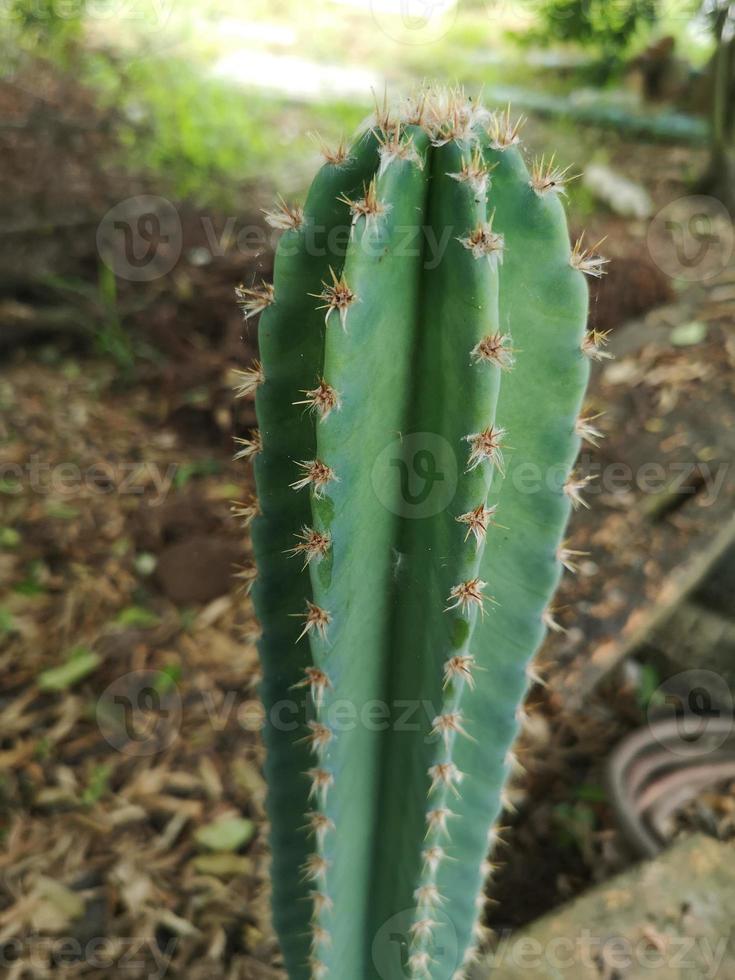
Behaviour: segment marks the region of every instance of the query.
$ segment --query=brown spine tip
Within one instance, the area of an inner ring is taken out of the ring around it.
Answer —
[[[310,780],[310,786],[309,799],[315,798],[319,800],[322,807],[326,805],[327,796],[334,783],[334,776],[328,771],[322,768],[315,768],[309,770],[306,774]]]
[[[575,559],[589,556],[590,552],[569,549],[564,544],[557,549],[557,558],[563,567],[572,574],[578,573],[579,569],[579,564]]]
[[[318,925],[313,925],[311,932],[311,945],[314,950],[320,946],[328,947],[331,946],[332,940],[331,933],[323,927]]]
[[[260,512],[257,498],[253,497],[250,501],[233,501],[230,506],[230,511],[234,519],[240,521],[243,527],[248,527],[253,520]]]
[[[456,517],[456,521],[467,525],[467,531],[465,537],[465,541],[469,540],[470,534],[474,536],[478,546],[484,542],[489,524],[494,523],[493,518],[497,508],[495,505],[488,507],[481,503],[478,507],[471,511]]]
[[[500,804],[503,810],[508,813],[516,813],[517,809],[509,792],[505,788],[500,795]]]
[[[465,237],[460,237],[456,240],[473,254],[474,259],[486,258],[494,268],[502,264],[505,245],[505,240],[503,235],[493,231],[494,212],[488,222],[482,222]]]
[[[355,293],[351,290],[343,276],[338,278],[334,270],[330,265],[330,272],[332,279],[332,283],[322,282],[323,289],[320,294],[308,294],[323,301],[322,305],[318,306],[319,310],[326,309],[325,320],[325,325],[329,326],[329,317],[334,311],[338,312],[342,329],[346,331],[346,322],[348,309],[357,299]]]
[[[555,617],[556,611],[553,607],[547,607],[542,614],[542,622],[545,627],[551,631],[560,634],[566,633],[568,632],[565,627],[561,625]]]
[[[445,690],[451,683],[461,680],[468,684],[469,689],[473,689],[475,684],[474,678],[472,673],[476,666],[475,658],[469,655],[455,655],[447,660],[444,665],[444,685]]]
[[[390,124],[387,129],[379,129],[374,131],[379,145],[379,161],[378,178],[382,176],[394,161],[401,161],[413,163],[421,169],[423,168],[423,161],[416,149],[411,134],[404,137],[400,123]]]
[[[579,417],[575,424],[575,433],[583,440],[596,447],[600,445],[600,440],[604,438],[604,434],[596,427],[592,423],[602,416],[602,412],[597,414],[585,417]]]
[[[441,835],[448,836],[448,822],[449,818],[456,815],[452,811],[445,807],[440,807],[430,810],[427,814],[427,829],[426,836],[435,835]]]
[[[453,762],[437,763],[428,769],[428,775],[432,781],[429,792],[432,793],[439,789],[448,789],[459,797],[459,792],[458,787],[463,778],[463,774],[459,770]]]
[[[502,428],[490,425],[480,433],[470,434],[463,439],[470,444],[470,453],[468,461],[468,469],[472,470],[478,467],[481,463],[486,462],[497,467],[502,475],[504,464],[502,451],[503,445],[502,441],[507,432]]]
[[[364,196],[360,199],[351,199],[345,194],[338,196],[337,200],[349,206],[353,227],[360,218],[364,218],[368,226],[390,210],[391,205],[383,202],[378,198],[377,189],[377,180],[374,176],[369,184],[364,187]]]
[[[588,332],[582,342],[581,347],[582,353],[591,360],[602,361],[608,359],[614,359],[614,355],[603,349],[607,344],[610,331],[603,331],[593,330]]]
[[[311,980],[323,980],[328,975],[329,970],[326,964],[315,956],[312,955],[309,959],[309,965],[311,976]]]
[[[447,600],[450,604],[444,610],[449,611],[458,608],[464,613],[468,613],[474,606],[482,612],[484,608],[484,601],[489,597],[482,591],[487,583],[478,578],[460,583],[452,588]]]
[[[322,706],[327,690],[332,690],[332,684],[327,674],[319,668],[308,666],[304,668],[305,678],[293,685],[294,688],[309,687],[314,704],[318,709]]]
[[[316,388],[300,391],[306,396],[304,399],[293,402],[294,405],[306,405],[307,409],[317,414],[320,421],[324,421],[332,411],[341,407],[341,399],[339,393],[321,377]]]
[[[309,856],[302,867],[303,876],[307,880],[324,884],[329,866],[328,860],[321,854],[316,853]]]
[[[379,99],[375,91],[372,92],[375,105],[375,110],[373,116],[375,123],[375,128],[381,132],[385,133],[396,124],[391,119],[390,107],[388,101],[387,86],[384,89],[382,103]]]
[[[326,554],[331,546],[331,535],[306,526],[305,526],[295,535],[300,542],[294,548],[288,549],[285,553],[291,556],[304,555],[304,569],[312,562],[321,560]]]
[[[311,811],[307,816],[307,827],[316,839],[320,848],[323,846],[324,840],[327,834],[335,829],[334,822],[323,813],[316,811]]]
[[[499,111],[492,114],[489,121],[488,132],[491,147],[496,150],[503,151],[520,144],[520,132],[526,120],[524,116],[520,116],[512,123],[511,118],[511,107],[509,104],[505,111]]]
[[[491,878],[500,870],[500,865],[485,858],[481,865],[481,872],[484,879]]]
[[[529,184],[538,196],[543,197],[551,194],[566,195],[566,187],[569,182],[575,179],[580,175],[568,176],[572,166],[562,169],[555,164],[555,154],[547,161],[545,156],[535,160],[532,166],[531,177]]]
[[[527,771],[521,762],[517,754],[513,750],[509,750],[506,754],[504,761],[506,767],[509,773],[513,776],[517,776],[524,775]],[[491,874],[495,866],[487,862],[488,868],[486,872],[487,875]]]
[[[442,146],[452,141],[470,143],[476,138],[475,128],[481,120],[487,116],[487,111],[467,97],[461,85],[445,91],[436,91],[430,101],[431,118],[428,126],[433,146]]]
[[[235,437],[234,441],[236,445],[242,447],[234,454],[234,460],[237,461],[244,459],[250,459],[262,451],[262,438],[259,430],[252,430],[250,439]]]
[[[276,203],[276,207],[271,210],[264,209],[263,212],[266,222],[272,227],[279,230],[297,230],[303,225],[304,219],[304,213],[301,207],[288,205],[282,197],[279,197]]]
[[[424,89],[407,97],[402,107],[401,114],[401,121],[406,125],[424,127],[426,124],[428,108],[428,91]]]
[[[496,333],[482,338],[472,350],[471,355],[471,363],[490,363],[498,366],[501,370],[508,371],[515,365],[515,352],[510,335]]]
[[[253,586],[257,578],[257,568],[254,563],[243,566],[239,566],[233,577],[238,579],[243,583],[241,588],[243,588],[246,594],[250,594]]]
[[[408,966],[411,973],[412,977],[424,977],[429,976],[429,971],[431,959],[428,953],[424,951],[419,951],[411,954],[408,959]]]
[[[329,482],[337,480],[334,471],[320,460],[298,461],[297,465],[304,472],[302,477],[290,484],[291,489],[298,490],[311,486],[315,497],[320,498],[324,495],[324,489]]]
[[[467,183],[475,195],[480,197],[486,194],[490,185],[490,174],[497,164],[491,169],[486,164],[481,150],[478,145],[473,151],[470,159],[464,162],[459,172],[445,174],[450,178],[462,183]]]
[[[341,166],[352,160],[344,138],[342,138],[336,148],[330,147],[317,132],[310,134],[316,143],[327,164],[334,166]]]
[[[448,712],[438,716],[433,720],[432,727],[432,735],[439,735],[447,746],[453,736],[458,735],[468,738],[470,737],[463,725],[463,720],[461,712]]]
[[[253,395],[259,386],[265,382],[265,376],[262,364],[258,359],[254,360],[249,368],[242,370],[236,370],[234,373],[237,380],[234,386],[234,392],[235,398],[240,398]]]
[[[535,684],[544,688],[548,686],[547,681],[533,663],[529,663],[525,670],[526,677],[530,683]],[[521,708],[517,714],[517,718],[522,728],[527,728],[529,724],[530,716],[528,712]]]
[[[426,943],[432,940],[435,928],[439,924],[427,916],[418,920],[410,926],[409,931],[412,941],[420,943]]]
[[[575,478],[573,474],[567,481],[564,486],[564,492],[570,500],[574,509],[576,509],[581,506],[589,510],[589,505],[582,496],[582,493],[591,482],[596,478],[593,474],[580,478]]]
[[[570,265],[575,269],[591,277],[600,278],[607,274],[606,266],[610,260],[600,255],[598,250],[605,240],[605,237],[589,249],[584,247],[584,233],[575,243],[570,260]]]
[[[326,630],[331,621],[331,616],[328,612],[307,599],[306,602],[306,612],[302,614],[291,614],[304,619],[305,625],[296,642],[300,640],[307,634],[313,630],[323,639],[326,639]]]
[[[274,288],[272,284],[263,282],[259,286],[248,288],[241,284],[235,290],[236,297],[239,304],[245,320],[255,316],[275,302]]]
[[[422,851],[422,856],[425,870],[427,870],[433,875],[435,875],[442,861],[445,859],[446,855],[445,849],[438,845],[433,845]]]
[[[334,734],[328,726],[316,721],[309,721],[308,726],[310,730],[310,734],[305,739],[309,744],[311,748],[319,758],[321,760],[333,738]]]
[[[333,901],[328,895],[323,892],[313,890],[309,893],[313,904],[313,917],[317,917],[321,915],[325,912],[330,912],[333,908]]]
[[[420,909],[429,909],[437,907],[445,903],[445,898],[441,895],[437,886],[435,883],[427,883],[418,887],[414,893],[414,898]]]

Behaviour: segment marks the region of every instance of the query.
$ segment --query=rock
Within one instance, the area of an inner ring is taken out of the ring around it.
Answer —
[[[182,604],[207,602],[230,591],[233,585],[235,566],[242,558],[241,548],[236,542],[226,539],[201,535],[196,535],[164,548],[160,553],[154,579],[166,596],[174,602]]]
[[[596,199],[607,205],[615,213],[625,217],[637,218],[642,220],[650,217],[654,210],[654,204],[647,190],[642,186],[632,181],[602,164],[590,164],[584,173],[584,184]]]
[[[695,670],[711,671],[722,679],[722,694],[735,690],[735,620],[730,609],[729,615],[701,604],[696,598],[683,600],[667,618],[656,624],[647,641],[647,645],[665,656],[667,669],[663,671],[667,677],[686,672],[685,686],[691,684],[690,673]],[[702,682],[704,688],[716,701],[718,692],[714,690],[711,683]],[[723,710],[732,712],[732,698],[722,705]],[[686,687],[682,692],[683,704],[687,701],[691,688]]]
[[[641,863],[518,933],[498,940],[497,949],[469,973],[470,980],[527,980],[535,976],[547,980],[613,980],[650,980],[654,977],[670,980],[701,980],[718,977],[735,977],[735,951],[730,940],[735,913],[735,847],[698,834],[681,841],[652,861]]]

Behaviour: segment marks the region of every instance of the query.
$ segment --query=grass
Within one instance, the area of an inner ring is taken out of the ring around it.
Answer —
[[[244,91],[226,82],[203,74],[201,69],[180,57],[133,58],[121,64],[100,53],[86,60],[83,78],[98,93],[102,104],[122,112],[123,119],[117,130],[129,166],[154,176],[164,192],[203,205],[228,206],[240,182],[256,182],[268,175],[268,181],[287,187],[304,184],[318,150],[306,131],[319,129],[327,140],[334,139],[345,129],[354,129],[365,110],[343,103],[308,106],[305,111],[282,98]]]

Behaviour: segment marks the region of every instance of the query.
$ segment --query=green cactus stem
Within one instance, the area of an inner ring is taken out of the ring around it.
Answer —
[[[273,283],[239,290],[244,314],[259,317],[260,361],[242,375],[239,393],[256,390],[259,433],[241,441],[241,455],[254,457],[258,502],[252,535],[259,572],[252,595],[261,625],[274,918],[290,980],[405,980],[458,978],[479,944],[487,863],[513,759],[532,659],[553,619],[548,607],[564,564],[573,567],[574,553],[561,546],[570,508],[583,502],[584,480],[571,476],[581,437],[600,437],[590,418],[579,421],[591,357],[604,357],[604,336],[586,333],[588,294],[584,275],[602,275],[604,260],[581,243],[571,248],[562,202],[569,173],[542,159],[527,170],[511,113],[489,114],[457,92],[431,92],[392,113],[383,110],[352,147],[327,156],[302,209],[281,203],[268,220],[282,230]]]

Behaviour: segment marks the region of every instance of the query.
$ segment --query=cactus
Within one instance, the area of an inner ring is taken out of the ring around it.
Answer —
[[[252,537],[259,572],[252,596],[260,622],[274,918],[290,980],[394,980],[459,977],[479,944],[486,877],[529,680],[531,660],[553,619],[548,606],[564,566],[574,568],[574,553],[561,544],[570,508],[584,503],[584,480],[571,475],[581,438],[600,436],[589,419],[579,419],[591,358],[604,357],[604,336],[586,333],[588,294],[584,275],[602,275],[604,260],[581,243],[571,249],[562,203],[568,176],[551,158],[526,167],[511,112],[490,114],[458,92],[432,92],[391,113],[383,107],[353,145],[328,154],[302,209],[281,203],[267,220],[281,231],[273,283],[238,291],[245,318],[259,316],[260,361],[242,376],[239,393],[255,390],[259,433],[241,441],[243,456],[253,456],[258,499]]]

